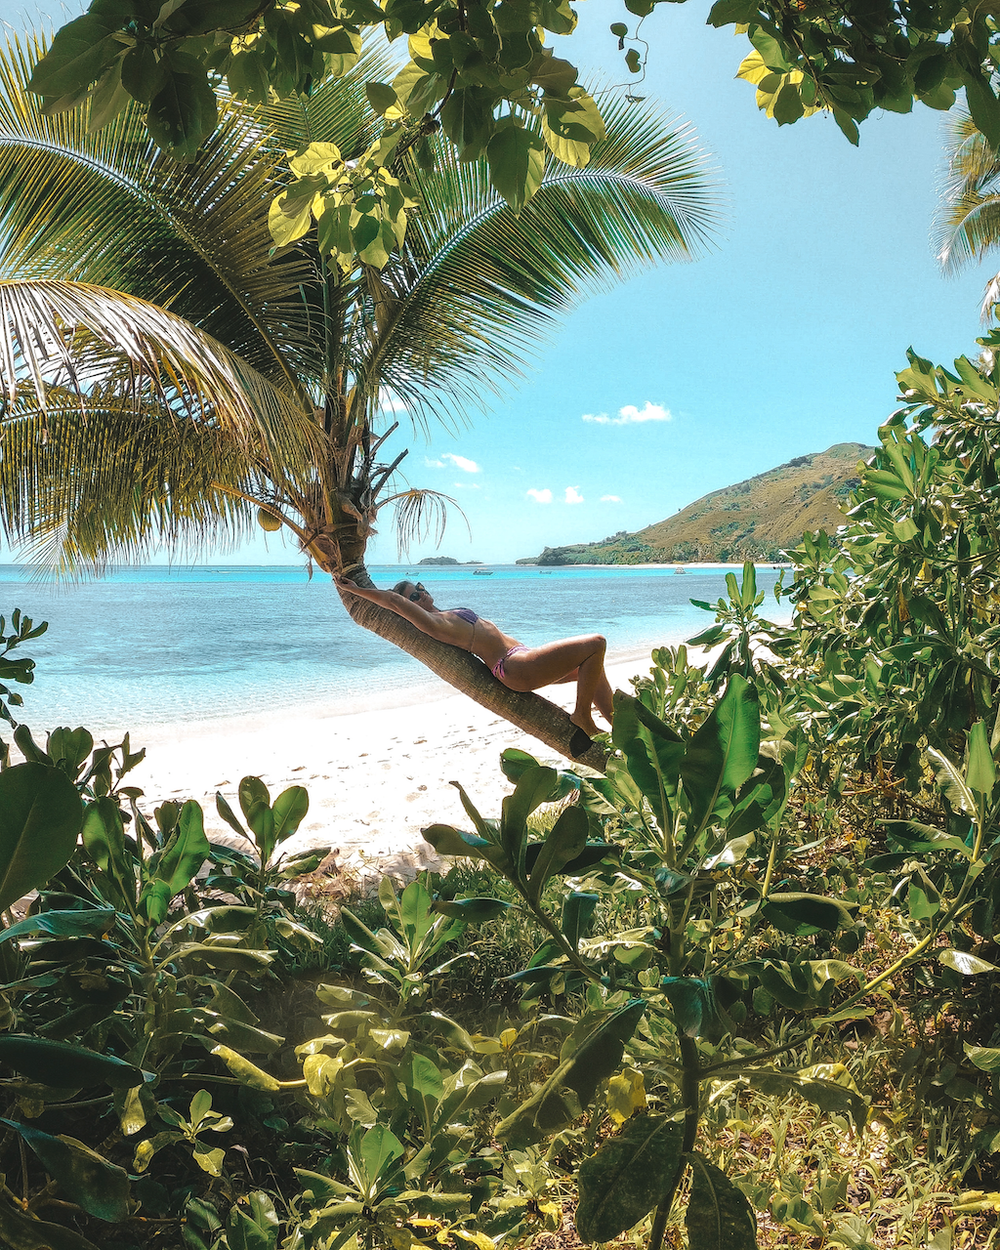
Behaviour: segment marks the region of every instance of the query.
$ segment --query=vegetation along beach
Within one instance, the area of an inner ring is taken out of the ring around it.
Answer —
[[[711,7],[643,0],[82,0],[40,27],[0,0],[0,945],[0,1250],[564,1250],[604,1244],[654,1250],[995,1250],[1000,1244],[1000,280],[996,275],[1000,25],[992,5],[717,0]]]

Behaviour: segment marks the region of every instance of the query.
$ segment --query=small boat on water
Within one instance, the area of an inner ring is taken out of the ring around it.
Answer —
[[[473,575],[478,576],[489,576],[493,575],[494,570],[478,569],[473,570]]]
[[[688,571],[685,568],[677,566],[673,570],[675,574],[684,574]]]

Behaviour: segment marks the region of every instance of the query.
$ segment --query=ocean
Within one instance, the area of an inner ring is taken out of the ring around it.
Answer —
[[[49,625],[48,632],[20,649],[36,661],[34,684],[15,687],[26,701],[16,715],[40,735],[58,725],[84,725],[99,737],[149,726],[167,726],[316,705],[338,712],[419,700],[438,680],[411,657],[350,621],[329,578],[292,566],[149,566],[121,568],[98,580],[74,583],[39,582],[31,572],[14,565],[0,565],[0,612],[8,619],[13,608]],[[732,566],[703,566],[679,572],[675,568],[490,566],[480,574],[469,566],[372,565],[372,580],[384,588],[407,576],[427,584],[439,606],[468,606],[528,645],[583,633],[605,633],[611,653],[635,653],[684,640],[710,625],[714,617],[690,604],[692,598],[713,602],[726,594],[725,575]],[[768,592],[762,612],[772,620],[788,621],[789,611],[769,594],[780,573],[763,567],[757,571],[759,589]]]

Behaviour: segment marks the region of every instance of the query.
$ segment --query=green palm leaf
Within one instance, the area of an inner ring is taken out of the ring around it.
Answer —
[[[26,543],[34,556],[62,574],[83,565],[102,567],[111,551],[127,559],[140,559],[161,546],[196,550],[205,545],[234,542],[246,536],[253,519],[252,508],[241,498],[262,491],[262,475],[216,430],[176,421],[154,401],[138,409],[134,397],[99,391],[90,394],[85,412],[72,392],[52,390],[45,415],[31,409],[30,396],[23,396],[3,425],[5,454],[0,463],[0,521],[9,542]]]
[[[553,325],[556,316],[569,310],[591,291],[608,286],[641,265],[664,259],[688,259],[708,240],[715,217],[715,186],[685,128],[668,129],[653,110],[618,101],[602,102],[608,137],[595,147],[588,167],[578,170],[551,159],[539,191],[517,217],[490,188],[485,162],[459,163],[442,143],[433,175],[411,170],[423,206],[409,226],[405,258],[382,278],[390,291],[391,313],[355,365],[363,388],[373,394],[377,382],[400,395],[412,413],[451,415],[479,397],[484,381],[497,393],[523,370],[525,357]]]
[[[71,389],[81,412],[86,413],[91,389],[104,379],[118,379],[138,407],[155,400],[172,419],[219,430],[240,454],[261,457],[279,473],[284,463],[299,464],[306,456],[322,454],[325,446],[309,412],[257,373],[245,360],[188,322],[163,309],[120,292],[69,281],[0,279],[0,391],[8,403],[24,406],[26,390],[41,416],[45,417],[51,387]]]
[[[43,117],[39,98],[24,89],[41,44],[14,40],[0,55],[0,221],[5,235],[3,270],[21,275],[67,277],[127,292],[176,311],[226,343],[272,381],[294,391],[317,367],[314,353],[302,350],[315,340],[300,288],[314,276],[306,256],[293,256],[271,263],[267,209],[278,187],[276,162],[283,159],[248,108],[230,108],[194,164],[179,167],[150,143],[138,108],[132,105],[96,134],[88,130],[89,107]]]
[[[946,271],[953,273],[969,262],[980,259],[1000,243],[1000,157],[977,128],[967,112],[959,111],[948,128],[949,177],[943,193],[937,229],[940,260]],[[989,320],[994,305],[1000,300],[1000,273],[987,282],[981,309],[983,320]]]

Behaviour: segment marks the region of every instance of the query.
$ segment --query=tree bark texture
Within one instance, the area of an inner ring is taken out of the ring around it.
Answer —
[[[574,755],[570,746],[575,735],[579,744],[582,733],[571,721],[567,712],[537,694],[512,691],[496,679],[481,660],[460,648],[440,642],[423,633],[404,618],[371,602],[347,594],[341,597],[354,622],[404,650],[456,689],[492,712],[537,738],[547,746],[572,761],[601,772],[606,770],[608,754],[599,744],[592,743],[580,754]]]

